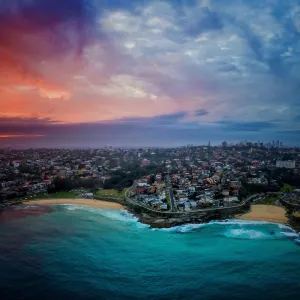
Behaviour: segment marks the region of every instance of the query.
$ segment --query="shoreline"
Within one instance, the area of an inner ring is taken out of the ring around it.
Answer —
[[[289,222],[289,218],[286,216],[286,212],[285,208],[277,206],[271,205],[255,204],[257,205],[251,205],[251,211],[247,213],[242,215],[236,216],[236,219],[244,220],[257,221],[264,221],[272,223],[286,224]]]
[[[49,198],[51,199],[36,200],[32,200],[24,201],[23,204],[26,205],[59,205],[64,204],[84,206],[96,208],[102,208],[120,210],[125,210],[124,206],[118,203],[106,201],[105,200],[85,199],[82,198],[78,199],[53,199]]]
[[[285,224],[291,226],[289,217],[286,214],[285,208],[271,205],[263,205],[259,204],[251,206],[251,211],[247,213],[243,214],[228,216],[228,218],[206,218],[204,215],[192,217],[187,215],[183,217],[175,218],[168,218],[151,216],[146,213],[139,213],[134,211],[134,210],[115,202],[111,202],[103,200],[87,199],[53,199],[34,200],[23,201],[23,205],[75,205],[96,208],[100,208],[118,210],[126,210],[138,218],[139,222],[150,225],[153,228],[168,228],[185,224],[189,224],[193,223],[198,224],[206,223],[214,219],[217,220],[234,219],[238,220],[259,221],[272,223]]]

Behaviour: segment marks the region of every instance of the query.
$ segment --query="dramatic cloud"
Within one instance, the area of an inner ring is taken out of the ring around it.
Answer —
[[[81,144],[99,146],[104,143],[134,145],[158,145],[200,143],[209,139],[218,142],[224,139],[280,139],[292,144],[299,137],[300,123],[299,115],[300,107],[299,95],[300,89],[300,0],[250,0],[136,1],[34,0],[0,0],[0,116],[1,134],[21,134],[46,135],[40,139],[40,145],[51,138],[51,143],[55,143],[55,137],[72,137],[72,146]]]

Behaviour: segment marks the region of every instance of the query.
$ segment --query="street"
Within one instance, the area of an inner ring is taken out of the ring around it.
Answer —
[[[171,205],[170,211],[174,212],[177,211],[176,205],[174,199],[173,189],[171,183],[169,175],[166,175],[166,187],[167,187],[170,199],[170,207]]]

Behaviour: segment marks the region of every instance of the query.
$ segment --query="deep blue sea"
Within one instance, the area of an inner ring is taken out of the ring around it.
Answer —
[[[300,236],[289,227],[268,223],[231,220],[206,224],[188,225],[166,229],[154,230],[140,223],[127,212],[114,210],[85,208],[76,206],[62,205],[49,207],[25,206],[4,210],[0,216],[0,299],[40,299],[44,300],[77,299],[252,299],[300,299]]]

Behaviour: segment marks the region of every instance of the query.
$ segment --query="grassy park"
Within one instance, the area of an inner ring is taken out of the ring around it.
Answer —
[[[34,200],[55,199],[73,199],[78,198],[81,194],[91,192],[93,192],[89,189],[81,189],[79,190],[65,191],[48,194],[49,193],[40,193],[33,195],[29,195],[17,200],[23,201],[30,200]],[[118,190],[114,189],[104,189],[96,192],[95,197],[95,198],[104,200],[107,198],[114,198],[125,199],[125,194],[127,190],[128,189],[123,189],[120,193]]]
[[[284,183],[282,189],[281,187],[281,192],[292,192],[296,187],[286,183]]]
[[[128,189],[123,189],[123,190],[119,192],[118,190],[114,189],[103,189],[98,191],[97,191],[95,196],[98,198],[104,198],[102,199],[109,198],[118,198],[125,199],[125,194],[127,190]]]
[[[78,193],[74,191],[69,191],[71,192],[59,192],[50,194],[46,193],[40,193],[22,198],[21,200],[35,200],[52,199],[71,199],[76,198]]]
[[[275,195],[268,195],[270,196],[266,196],[261,202],[258,203],[262,204],[271,205],[275,205],[275,203],[278,199],[279,201],[279,196]]]

